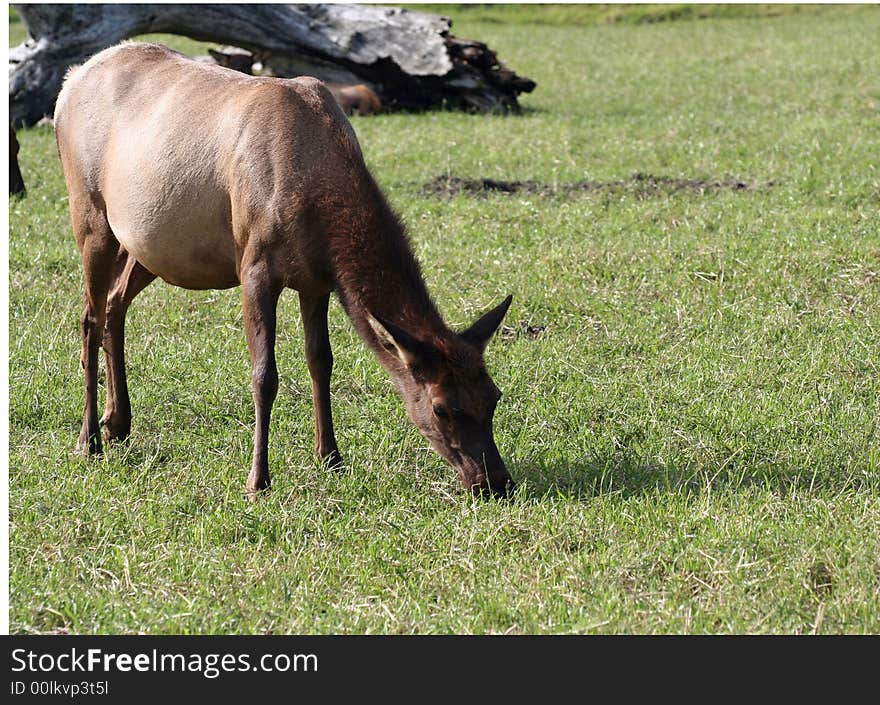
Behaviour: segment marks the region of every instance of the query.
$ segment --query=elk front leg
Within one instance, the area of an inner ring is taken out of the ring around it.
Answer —
[[[330,395],[330,383],[333,364],[333,357],[329,339],[327,315],[330,295],[313,297],[300,294],[300,307],[304,330],[306,358],[310,374],[315,418],[315,451],[318,457],[332,468],[342,467],[342,459],[338,449],[333,426]]]
[[[247,340],[252,366],[252,384],[255,409],[255,429],[252,467],[246,484],[246,496],[252,501],[259,492],[270,488],[270,478],[268,462],[268,438],[271,410],[278,390],[278,378],[275,354],[276,320],[276,306],[281,287],[271,280],[267,266],[257,263],[242,271],[243,313]]]

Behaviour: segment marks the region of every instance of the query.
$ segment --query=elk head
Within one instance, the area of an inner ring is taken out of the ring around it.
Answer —
[[[448,331],[442,336],[420,335],[418,331],[409,331],[368,313],[367,320],[383,349],[397,364],[389,368],[405,402],[409,417],[437,452],[453,465],[464,485],[476,494],[508,495],[515,486],[497,449],[493,434],[493,416],[501,394],[486,370],[483,358],[485,348],[506,314],[512,299],[510,295],[501,304],[478,319],[472,326],[459,333]]]

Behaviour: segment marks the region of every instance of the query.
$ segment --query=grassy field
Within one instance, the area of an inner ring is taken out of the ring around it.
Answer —
[[[311,403],[296,296],[281,297],[278,354],[281,382],[269,446],[275,488],[268,498],[250,506],[241,497],[250,459],[253,414],[238,291],[190,292],[155,283],[133,304],[127,328],[134,436],[96,461],[72,453],[81,422],[83,386],[78,357],[82,275],[68,220],[66,195],[50,127],[21,131],[21,163],[29,194],[10,205],[10,629],[20,633],[875,633],[880,632],[880,138],[880,8],[867,6],[684,22],[538,22],[518,8],[454,14],[456,34],[487,41],[511,67],[538,82],[520,117],[486,117],[444,112],[352,119],[369,165],[408,225],[430,288],[449,321],[459,326],[512,292],[508,329],[490,345],[486,360],[504,396],[496,417],[496,439],[519,486],[514,502],[476,502],[459,489],[452,469],[426,449],[389,382],[336,303],[331,306],[336,428],[348,471],[324,471],[313,462]],[[539,181],[536,192],[434,195],[423,187],[438,177]]]

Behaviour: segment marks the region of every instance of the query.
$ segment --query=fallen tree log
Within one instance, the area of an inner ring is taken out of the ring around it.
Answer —
[[[518,95],[535,89],[534,81],[518,76],[498,61],[496,54],[483,43],[459,39],[450,34],[451,21],[444,17],[389,7],[353,5],[253,5],[222,4],[186,5],[168,4],[142,5],[132,4],[14,4],[28,30],[29,38],[10,52],[10,119],[15,126],[30,126],[52,112],[67,68],[126,38],[156,32],[179,34],[196,39],[241,47],[252,52],[269,73],[282,76],[309,75],[337,83],[365,83],[379,95],[385,108],[417,110],[443,106],[481,112],[518,112]]]

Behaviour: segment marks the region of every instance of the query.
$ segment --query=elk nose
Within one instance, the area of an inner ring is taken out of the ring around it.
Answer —
[[[497,488],[493,487],[494,496],[500,499],[512,499],[517,484],[508,476],[504,482]]]
[[[482,483],[473,485],[471,488],[474,494],[482,498],[510,499],[515,491],[516,484],[509,475],[505,475],[496,479],[487,480]]]

